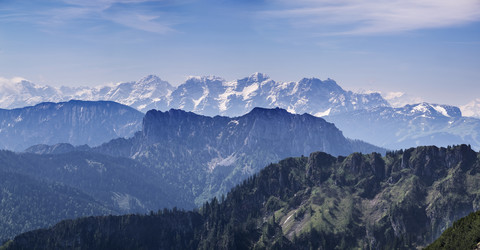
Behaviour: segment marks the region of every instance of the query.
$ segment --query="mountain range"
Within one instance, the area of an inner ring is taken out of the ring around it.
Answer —
[[[175,210],[160,210],[149,215],[132,215],[84,218],[64,221],[48,229],[36,230],[19,235],[4,245],[4,249],[48,249],[86,247],[93,249],[147,249],[170,248],[195,249],[410,249],[422,248],[432,242],[455,221],[480,208],[478,189],[480,185],[479,155],[465,144],[449,148],[421,147],[387,153],[384,157],[376,153],[366,155],[355,153],[345,157],[336,157],[320,152],[313,153],[308,157],[289,158],[267,167],[230,191],[226,197],[219,200],[215,198],[206,203],[198,210],[187,212]]]
[[[255,173],[268,164],[290,156],[308,155],[310,151],[320,150],[335,155],[347,155],[353,152],[376,152],[385,153],[385,149],[374,146],[364,142],[345,138],[340,130],[323,119],[306,114],[296,115],[279,108],[273,109],[255,108],[244,116],[230,118],[220,116],[210,117],[180,110],[172,109],[166,112],[151,110],[144,117],[141,131],[130,138],[119,138],[88,150],[107,155],[130,158],[154,169],[159,173],[160,182],[167,184],[178,199],[174,204],[190,204],[186,208],[192,208],[215,196],[220,196],[242,180]],[[37,146],[29,148],[27,152],[37,153],[54,152],[57,145],[49,147]],[[84,148],[75,148],[70,146],[71,150],[87,150]]]
[[[336,155],[347,155],[353,152],[378,152],[385,153],[385,149],[379,148],[364,142],[345,138],[337,128],[323,119],[306,114],[302,115],[290,114],[286,110],[255,108],[246,115],[232,118],[219,116],[209,117],[174,109],[164,112],[151,110],[143,118],[141,129],[130,138],[117,138],[96,147],[79,146],[63,143],[52,145],[36,145],[27,149],[25,153],[15,153],[8,151],[0,151],[0,172],[16,176],[17,182],[0,182],[0,229],[0,239],[8,238],[25,231],[52,225],[61,219],[103,214],[143,213],[153,210],[176,207],[192,209],[215,196],[219,197],[246,178],[259,171],[268,164],[289,156],[308,155],[310,151],[321,150]],[[44,209],[51,204],[53,209]],[[38,191],[31,194],[33,187]]]
[[[255,107],[273,108],[280,107],[292,113],[302,114],[307,113],[315,116],[324,117],[327,121],[332,122],[349,137],[359,139],[391,149],[399,149],[422,145],[432,145],[443,146],[459,143],[471,144],[473,148],[480,149],[479,139],[477,135],[480,120],[463,116],[459,108],[448,105],[420,102],[399,107],[398,104],[406,100],[417,100],[398,93],[386,97],[394,104],[393,108],[379,93],[356,93],[344,90],[332,79],[322,80],[314,78],[304,78],[297,82],[278,82],[261,73],[256,73],[248,77],[232,81],[227,81],[218,77],[191,77],[176,88],[156,76],[151,75],[134,82],[128,82],[97,87],[65,87],[57,88],[46,86],[39,86],[24,80],[17,83],[0,93],[0,106],[12,108],[37,103],[41,101],[64,101],[72,99],[93,100],[109,100],[130,106],[143,112],[153,109],[165,111],[172,108],[185,110],[208,116],[222,115],[233,117],[246,114]],[[478,105],[473,102],[461,108],[468,116],[475,116]],[[354,120],[347,119],[351,116],[358,118]]]
[[[0,152],[1,195],[0,206],[0,241],[26,231],[50,226],[60,220],[94,215],[142,213],[163,208],[200,209],[189,212],[168,209],[148,216],[102,217],[63,222],[50,230],[41,230],[9,243],[10,247],[30,247],[37,239],[42,245],[73,246],[68,232],[85,235],[82,246],[103,247],[160,244],[185,248],[326,248],[337,246],[348,248],[418,248],[430,243],[455,220],[477,209],[478,156],[471,148],[480,149],[480,119],[464,117],[459,107],[421,102],[393,108],[379,93],[355,93],[344,90],[331,79],[304,78],[298,82],[278,83],[259,72],[249,77],[229,82],[217,77],[192,77],[176,88],[154,76],[148,76],[139,81],[94,88],[39,87],[26,81],[19,83],[22,91],[1,91],[0,101],[15,105],[47,98],[105,99],[119,101],[72,101],[56,103],[48,102],[22,108],[0,110],[0,147],[27,153]],[[396,149],[425,144],[443,145],[458,144],[471,144],[445,148],[427,147],[387,152],[385,148]],[[132,238],[131,243],[116,242],[117,232],[125,236],[135,231],[143,233]],[[346,138],[342,131],[349,137],[375,143],[378,147],[365,142]],[[91,236],[92,231],[81,231],[92,226],[98,230]],[[154,108],[143,114],[124,103],[145,111]],[[162,232],[161,236],[149,234],[151,230]],[[317,150],[332,154],[318,153],[303,157]],[[165,224],[154,226],[149,220]],[[294,156],[277,164],[270,163]],[[142,237],[150,237],[147,244]],[[237,215],[240,209],[245,215]]]
[[[32,105],[44,101],[56,102],[74,99],[85,100],[106,100],[113,101],[130,106],[143,112],[153,109],[166,110],[173,108],[186,110],[209,116],[224,115],[232,117],[246,114],[255,107],[273,108],[280,107],[294,113],[306,113],[317,115],[355,110],[390,105],[377,93],[359,94],[343,90],[334,80],[328,79],[324,81],[314,78],[305,78],[297,82],[277,82],[262,73],[256,73],[248,77],[233,81],[227,81],[221,78],[212,76],[206,77],[191,77],[176,88],[156,76],[150,75],[136,82],[129,82],[97,87],[65,87],[56,88],[48,86],[39,86],[25,80],[18,82],[11,90],[0,93],[0,107],[9,108],[14,108]]]
[[[122,137],[130,137],[141,128],[141,121],[144,115],[140,112],[130,107],[109,101],[99,101],[95,102],[81,101],[68,101],[70,102],[52,103],[43,103],[33,106],[8,110],[4,109],[0,109],[0,149],[6,149],[10,150],[21,151],[35,144],[46,144],[69,143],[76,145],[80,145],[87,144],[91,146],[96,146],[115,138]]]

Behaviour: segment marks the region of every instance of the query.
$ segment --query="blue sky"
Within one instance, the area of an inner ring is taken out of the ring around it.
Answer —
[[[461,105],[480,96],[480,0],[350,0],[256,0],[152,0],[54,0],[46,1],[0,0],[0,78],[22,77],[37,83],[53,85],[98,85],[113,82],[136,80],[148,74],[155,74],[175,85],[181,84],[188,75],[217,75],[231,81],[259,71],[278,81],[297,81],[304,77],[333,78],[345,89],[356,90],[402,91],[431,102]]]

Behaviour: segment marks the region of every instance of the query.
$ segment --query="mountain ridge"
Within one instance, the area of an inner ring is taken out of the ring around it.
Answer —
[[[0,148],[5,149],[21,151],[35,144],[45,144],[68,143],[76,145],[88,144],[92,147],[117,137],[130,137],[135,132],[139,130],[141,125],[142,113],[130,107],[111,101],[89,101],[69,100],[71,101],[55,103],[51,102],[46,102],[27,107],[8,110],[4,109],[0,109]]]
[[[133,246],[140,245],[150,248],[156,248],[163,242],[169,242],[170,246],[181,246],[187,249],[226,249],[239,248],[262,249],[266,248],[285,249],[326,248],[409,249],[422,247],[432,242],[449,226],[455,221],[480,207],[477,189],[480,185],[479,154],[465,144],[446,148],[430,146],[389,152],[384,157],[375,153],[365,155],[357,153],[346,156],[334,157],[322,152],[314,152],[308,157],[287,158],[268,166],[233,189],[222,199],[213,199],[205,203],[198,211],[184,212],[176,210],[164,210],[145,215],[94,217],[62,222],[51,228],[25,233],[17,237],[5,245],[6,250],[30,247],[53,248],[59,244],[77,244],[93,247]],[[127,231],[141,231],[146,233],[132,235],[127,239],[121,236]],[[167,220],[175,217],[174,223],[150,223],[149,221]],[[178,235],[175,242],[171,241],[174,235]],[[145,230],[155,226],[155,230]]]

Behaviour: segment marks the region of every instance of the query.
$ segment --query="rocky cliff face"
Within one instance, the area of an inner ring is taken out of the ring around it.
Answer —
[[[42,103],[35,106],[9,110],[0,110],[0,148],[5,149],[21,151],[32,145],[41,144],[45,144],[68,143],[76,145],[80,145],[87,144],[91,146],[95,146],[118,137],[128,137],[132,135],[141,128],[141,121],[143,114],[132,108],[117,103],[101,101],[96,102],[78,101],[71,101],[62,103]]]

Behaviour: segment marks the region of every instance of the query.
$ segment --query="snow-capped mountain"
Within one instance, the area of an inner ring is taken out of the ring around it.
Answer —
[[[462,113],[458,107],[446,105],[430,104],[425,102],[406,106],[400,108],[384,107],[341,113],[324,117],[327,121],[335,123],[337,127],[342,130],[347,137],[361,139],[377,145],[391,149],[396,149],[407,148],[422,145],[427,145],[446,146],[454,144],[470,144],[476,149],[480,149],[480,120],[475,118],[463,117]]]
[[[343,90],[334,80],[328,79],[323,81],[316,78],[305,78],[297,82],[277,82],[262,73],[256,73],[248,77],[229,82],[217,77],[193,77],[189,79],[172,93],[169,108],[179,108],[201,114],[213,116],[219,114],[229,116],[237,116],[245,114],[255,107],[262,107],[271,108],[278,107],[286,109],[293,113],[307,113],[318,116],[322,116],[331,113],[336,113],[368,108],[389,106],[388,102],[383,99],[379,93],[359,94]]]
[[[10,82],[0,81],[0,108],[4,108],[9,109],[30,106],[43,102],[58,102],[72,100],[72,99],[93,101],[102,100],[113,101],[130,106],[142,111],[146,111],[152,109],[165,109],[168,102],[167,98],[175,88],[167,82],[162,80],[156,76],[150,75],[137,81],[114,84],[96,87],[69,87],[63,86],[59,88],[38,85],[23,79],[17,79]]]
[[[389,107],[388,102],[378,93],[361,94],[343,90],[333,79],[322,80],[315,78],[305,78],[297,82],[278,82],[261,73],[257,73],[242,79],[231,81],[227,81],[221,78],[212,76],[206,77],[190,77],[182,84],[176,88],[156,76],[148,76],[138,81],[91,88],[87,87],[64,87],[56,88],[48,86],[39,86],[25,80],[15,83],[12,91],[0,93],[0,108],[13,108],[36,104],[37,102],[48,101],[55,102],[73,99],[88,100],[108,100],[131,106],[143,112],[153,109],[166,110],[172,108],[177,108],[195,112],[199,114],[214,116],[214,115],[239,116],[247,113],[255,107],[273,108],[277,107],[284,108],[293,113],[307,113],[318,116],[378,107]]]
[[[63,98],[63,94],[57,89],[53,87],[49,86],[45,86],[37,85],[24,79],[20,78],[15,78],[11,80],[0,78],[0,108],[18,108],[27,106],[31,106],[42,102],[51,101],[61,100]]]
[[[399,92],[388,94],[383,97],[377,92],[356,93],[344,90],[332,79],[321,80],[316,78],[305,78],[295,82],[278,82],[261,73],[256,73],[248,77],[231,81],[216,76],[191,77],[176,88],[156,76],[148,76],[140,80],[97,87],[61,87],[39,86],[22,79],[5,83],[5,79],[0,78],[0,107],[11,108],[34,104],[41,101],[64,101],[72,99],[91,100],[108,100],[131,106],[143,112],[153,109],[161,110],[180,109],[210,116],[220,115],[232,117],[241,116],[249,112],[255,107],[272,108],[277,107],[285,109],[292,113],[302,114],[306,113],[320,117],[324,117],[329,121],[334,122],[348,137],[364,140],[386,148],[395,149],[430,144],[444,146],[459,143],[471,144],[475,148],[480,148],[480,136],[476,136],[480,128],[480,120],[473,118],[463,117],[459,108],[446,105],[429,104],[424,102],[399,106],[409,100],[412,101],[417,99]],[[462,108],[467,116],[479,115],[478,109],[480,101],[477,100]]]
[[[460,107],[461,111],[464,116],[480,118],[480,98],[479,98],[472,101],[465,105],[461,106]]]

